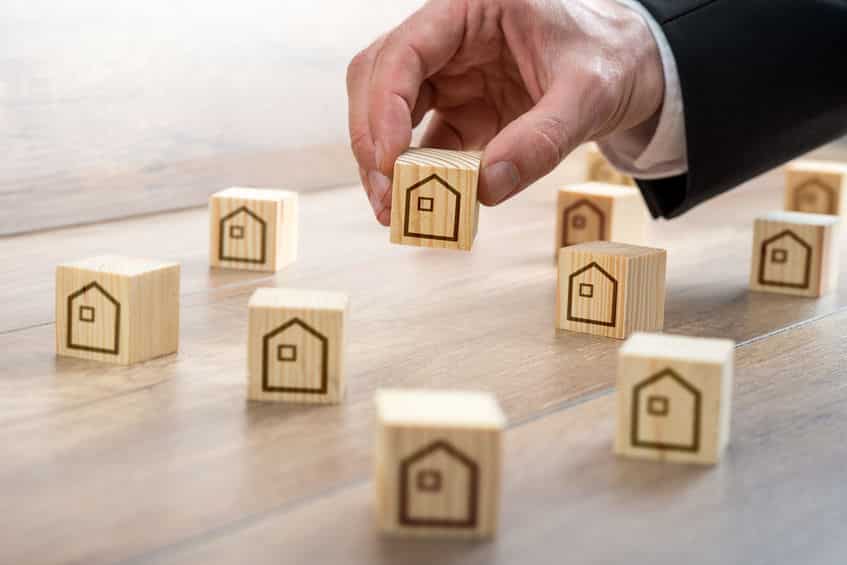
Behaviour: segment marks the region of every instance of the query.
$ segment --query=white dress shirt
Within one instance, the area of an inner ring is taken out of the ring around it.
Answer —
[[[658,46],[662,62],[665,87],[663,104],[657,127],[651,138],[642,133],[627,131],[614,134],[597,142],[600,149],[611,164],[621,171],[637,178],[647,179],[662,178],[682,174],[687,171],[687,159],[682,97],[675,60],[669,44],[660,26],[646,9],[637,0],[617,0],[639,13],[646,22]]]

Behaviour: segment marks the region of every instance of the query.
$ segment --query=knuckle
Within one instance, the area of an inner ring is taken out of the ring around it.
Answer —
[[[370,59],[367,49],[356,54],[351,60],[347,68],[346,75],[346,82],[349,91],[351,89],[351,85],[364,73]]]
[[[366,165],[366,161],[371,152],[372,146],[369,133],[367,131],[355,130],[350,133],[350,144],[352,152],[361,165]]]
[[[536,158],[539,166],[547,171],[551,170],[559,164],[566,154],[572,142],[572,135],[568,126],[561,118],[553,116],[547,116],[538,121],[534,129],[534,140],[533,146],[537,148]]]

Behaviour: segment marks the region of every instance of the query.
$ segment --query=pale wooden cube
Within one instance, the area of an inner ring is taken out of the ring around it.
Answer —
[[[750,280],[751,290],[814,297],[818,297],[834,289],[837,284],[839,256],[837,246],[840,220],[835,216],[794,212],[773,212],[755,220]]]
[[[847,163],[823,161],[799,160],[787,165],[785,175],[786,184],[785,191],[785,210],[792,211],[843,216],[847,205],[844,194],[847,189]]]
[[[58,265],[56,272],[56,351],[58,355],[69,356],[128,365],[176,352],[178,348],[179,330],[179,300],[180,268],[177,263],[106,255]]]
[[[599,240],[612,241],[634,244],[641,244],[645,242],[648,214],[639,191],[631,187],[601,183],[587,183],[558,189],[556,218],[555,246],[557,252],[560,247]]]
[[[251,297],[248,306],[248,398],[254,400],[306,403],[337,403],[342,400],[345,388],[344,368],[345,326],[348,313],[348,297],[344,293],[275,288],[258,288]]]
[[[620,172],[613,167],[594,144],[590,144],[586,153],[586,180],[589,182],[597,182],[635,187],[637,186],[633,178],[625,174]]]
[[[729,441],[733,372],[734,342],[730,340],[636,333],[620,348],[616,389],[617,401],[617,417],[614,450],[620,455],[671,462],[709,464],[717,463]]]
[[[253,271],[275,272],[296,260],[298,240],[298,196],[295,192],[283,190],[233,187],[213,194],[209,200],[210,220],[210,266]]]
[[[480,162],[480,153],[421,148],[412,148],[401,155],[395,163],[393,177],[390,239],[394,243],[417,246],[452,249],[470,250],[477,232],[479,209],[477,193]]]
[[[492,536],[497,530],[499,510],[501,463],[501,439],[505,418],[495,398],[488,393],[414,390],[387,390],[377,392],[378,427],[376,451],[376,496],[379,527],[383,532],[409,536],[478,538]]]
[[[655,331],[663,329],[664,319],[666,250],[611,242],[590,242],[562,248],[559,252],[556,315],[558,328],[573,331],[622,339],[637,331]]]

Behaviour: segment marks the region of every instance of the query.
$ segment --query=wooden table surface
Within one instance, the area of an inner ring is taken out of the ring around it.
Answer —
[[[208,269],[206,209],[195,209],[0,238],[0,405],[0,563],[532,563],[845,563],[847,518],[847,386],[847,258],[841,250],[841,283],[834,294],[815,300],[747,291],[753,217],[782,205],[782,177],[776,172],[704,205],[679,220],[652,224],[649,243],[668,249],[666,332],[732,338],[738,342],[731,445],[721,465],[707,469],[618,459],[611,453],[617,340],[554,331],[553,188],[543,182],[507,205],[484,210],[472,253],[444,252],[389,245],[387,230],[375,224],[359,186],[302,193],[300,260],[274,276]],[[495,540],[479,543],[412,541],[382,538],[374,528],[372,469],[375,389],[388,386],[477,389],[495,392],[509,419],[504,448],[505,479],[500,530]],[[53,275],[56,263],[105,252],[178,260],[182,265],[181,345],[179,353],[128,368],[54,356]],[[348,396],[340,406],[301,406],[246,402],[246,303],[252,291],[259,286],[286,286],[347,291],[351,298],[348,351]]]

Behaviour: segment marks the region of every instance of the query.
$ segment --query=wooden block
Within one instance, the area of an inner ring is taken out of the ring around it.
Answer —
[[[274,288],[258,288],[249,300],[248,345],[248,399],[310,403],[339,403],[343,397],[345,387],[344,370],[345,327],[348,309],[348,298],[344,293]]]
[[[836,216],[795,212],[773,212],[757,219],[754,224],[754,231],[750,281],[751,290],[814,297],[820,296],[836,288],[838,273],[838,258],[837,241],[840,221]]]
[[[131,364],[176,352],[178,348],[179,328],[179,302],[180,266],[176,263],[116,256],[99,256],[59,265],[56,271],[56,353],[60,355],[124,364]]]
[[[501,437],[505,419],[494,396],[485,393],[413,390],[377,392],[378,430],[376,452],[376,495],[379,526],[383,532],[413,536],[481,538],[493,535],[497,528],[499,509],[501,462]]]
[[[617,414],[615,452],[621,455],[665,461],[710,464],[718,462],[729,440],[733,372],[734,342],[730,340],[636,333],[620,348],[617,381]]]
[[[559,252],[557,296],[557,328],[621,339],[636,331],[655,331],[663,329],[664,317],[666,250],[609,242],[590,242],[562,248]]]
[[[480,153],[421,148],[413,148],[401,155],[395,163],[393,181],[390,241],[394,243],[425,247],[470,250],[477,231],[479,208],[477,194],[480,159]]]
[[[641,244],[645,241],[648,215],[640,193],[637,188],[601,183],[587,183],[559,189],[557,203],[555,241],[556,252],[561,247],[581,243],[600,240],[613,241],[635,244]]]
[[[843,216],[846,208],[844,193],[847,188],[847,164],[827,161],[800,160],[790,163],[786,168],[785,209],[789,211],[835,215]]]
[[[586,180],[589,182],[597,182],[635,187],[637,186],[632,177],[620,172],[611,165],[598,148],[594,144],[590,144],[586,154]]]
[[[296,260],[298,235],[298,193],[282,190],[233,187],[213,194],[210,198],[210,266],[245,270],[275,272]]]

